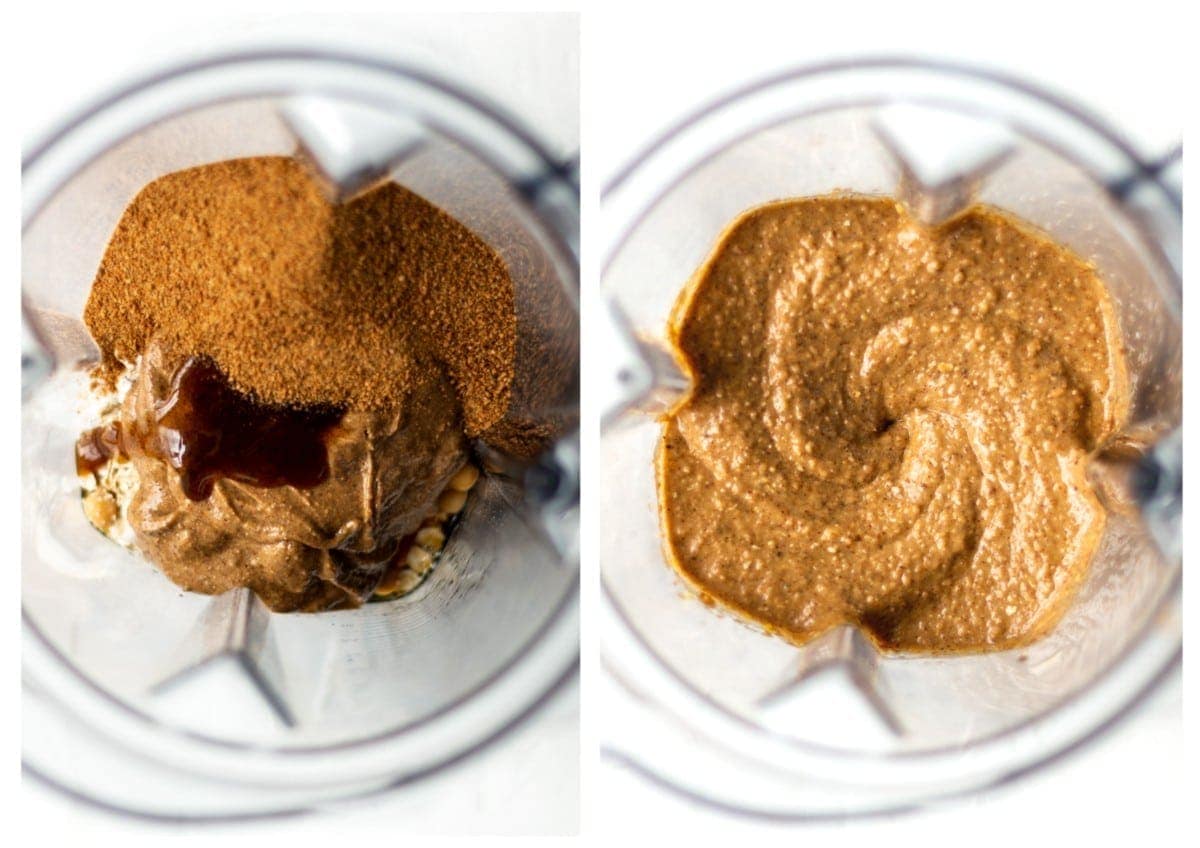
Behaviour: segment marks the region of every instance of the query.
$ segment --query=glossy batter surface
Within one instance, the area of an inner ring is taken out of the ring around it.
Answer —
[[[676,303],[670,331],[677,353],[693,376],[694,391],[666,417],[657,461],[660,509],[669,559],[702,594],[799,643],[843,622],[859,625],[886,649],[927,652],[991,650],[1028,644],[1053,626],[1090,563],[1106,518],[1083,473],[1087,458],[1125,421],[1128,394],[1119,331],[1105,287],[1090,266],[1066,249],[997,211],[976,207],[938,229],[923,229],[890,199],[831,196],[776,203],[750,211],[733,223]]]

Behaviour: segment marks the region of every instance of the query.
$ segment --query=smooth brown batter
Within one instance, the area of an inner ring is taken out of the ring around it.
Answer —
[[[658,458],[660,511],[670,561],[703,594],[799,644],[842,622],[861,626],[885,649],[926,652],[992,650],[1036,641],[1055,624],[1085,572],[1100,538],[1106,517],[1084,474],[1085,461],[1124,423],[1129,396],[1119,330],[1106,290],[1092,268],[1073,253],[994,210],[976,207],[934,231],[918,225],[891,199],[832,196],[775,203],[746,213],[733,223],[677,301],[669,332],[695,385],[691,394],[666,417]]]

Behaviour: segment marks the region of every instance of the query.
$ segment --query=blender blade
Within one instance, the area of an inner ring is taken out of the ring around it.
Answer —
[[[1157,434],[1151,426],[1135,429],[1136,434],[1123,437],[1117,445],[1105,449],[1088,464],[1088,476],[1105,506],[1113,514],[1137,516],[1167,562],[1178,561],[1182,555],[1182,498],[1183,474],[1181,430],[1177,428],[1164,435]]]
[[[826,744],[860,746],[868,741],[884,745],[905,732],[899,720],[890,707],[877,670],[880,654],[859,628],[842,624],[799,649],[798,667],[794,676],[758,700],[759,722],[780,733],[793,733],[816,726],[823,727],[822,736]]]
[[[1015,149],[1011,133],[1002,125],[916,104],[895,104],[881,111],[871,124],[874,133],[892,157],[899,172],[897,195],[918,219],[929,225],[935,225],[951,218],[972,204],[985,177],[999,166]]]
[[[320,182],[333,201],[344,202],[369,189],[385,178],[402,161],[420,148],[426,137],[425,127],[408,116],[383,113],[376,109],[314,95],[291,97],[281,108],[281,117],[299,141],[301,158],[317,172]]]
[[[48,379],[54,370],[54,358],[41,338],[37,328],[22,309],[21,375],[22,399],[28,399],[33,390]]]
[[[690,380],[669,352],[657,344],[637,337],[629,320],[615,302],[609,300],[602,311],[599,330],[602,336],[599,348],[607,351],[612,362],[607,370],[608,377],[601,388],[602,430],[618,422],[625,413],[635,409],[653,413],[663,412],[687,395],[690,388]]]
[[[237,722],[242,725],[253,723],[272,725],[281,722],[288,728],[296,726],[295,712],[285,700],[282,669],[270,632],[271,613],[250,589],[240,588],[212,598],[193,632],[176,656],[176,666],[151,688],[159,706],[180,719],[186,714],[185,727],[208,722],[196,714],[196,708],[206,711],[238,694]],[[273,715],[263,716],[265,710]]]

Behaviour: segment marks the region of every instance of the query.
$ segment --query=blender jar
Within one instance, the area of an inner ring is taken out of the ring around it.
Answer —
[[[1181,485],[1180,197],[1172,184],[1172,161],[1149,165],[1105,127],[1070,106],[1019,83],[959,68],[912,62],[857,62],[783,75],[738,92],[684,122],[648,148],[607,190],[602,203],[606,242],[601,282],[614,365],[604,376],[605,425],[601,442],[603,651],[612,706],[605,743],[607,755],[688,796],[727,809],[781,818],[858,814],[893,810],[995,784],[1050,760],[1112,723],[1177,662],[1181,647],[1179,510]],[[1070,609],[1052,633],[1026,648],[972,656],[881,655],[856,629],[840,627],[801,649],[698,602],[665,561],[658,525],[653,457],[661,427],[654,416],[686,391],[686,381],[667,352],[666,319],[679,291],[737,214],[770,201],[839,191],[898,196],[925,221],[936,222],[979,200],[1031,222],[1096,265],[1116,301],[1134,395],[1129,425],[1114,446],[1093,462],[1093,479],[1111,507],[1104,541]]]
[[[24,162],[22,487],[23,757],[27,770],[70,793],[113,809],[169,818],[226,818],[285,812],[400,784],[463,757],[514,725],[575,672],[578,658],[578,380],[577,177],[572,167],[554,162],[534,137],[486,103],[420,70],[342,55],[280,52],[227,57],[172,71],[117,94],[63,127]],[[97,353],[80,320],[92,279],[115,223],[141,186],[170,171],[235,157],[296,154],[312,165],[334,197],[347,197],[383,179],[395,180],[457,218],[503,256],[514,282],[519,337],[509,424],[562,434],[545,456],[524,462],[494,456],[428,580],[402,599],[319,615],[272,614],[246,589],[215,598],[182,592],[144,560],[99,536],[82,515],[72,459],[73,440],[88,425],[86,365]]]

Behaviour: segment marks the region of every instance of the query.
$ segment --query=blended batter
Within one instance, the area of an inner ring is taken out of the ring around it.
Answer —
[[[798,644],[844,622],[860,626],[884,649],[923,652],[982,651],[1026,645],[1052,629],[1085,573],[1103,531],[1105,514],[1085,476],[1085,461],[1125,422],[1128,388],[1119,328],[1106,289],[1092,267],[1070,251],[997,211],[978,206],[934,230],[919,225],[893,200],[842,195],[778,202],[747,212],[733,223],[676,303],[669,332],[695,388],[666,418],[657,463],[661,518],[670,561],[703,598],[734,609]]]

